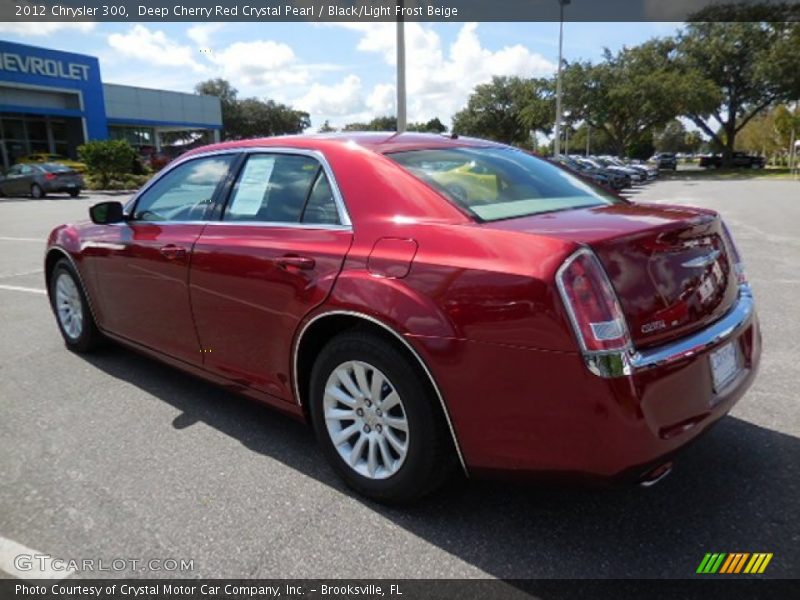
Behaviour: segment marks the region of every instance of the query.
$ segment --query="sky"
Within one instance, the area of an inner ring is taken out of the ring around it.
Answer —
[[[242,97],[270,98],[309,112],[314,130],[327,120],[333,127],[395,113],[395,23],[8,23],[0,23],[0,39],[91,55],[99,58],[103,82],[179,91],[192,92],[196,83],[216,76],[229,80]],[[475,85],[489,81],[493,75],[546,76],[555,73],[558,53],[558,23],[406,23],[408,118],[412,123],[438,117],[449,127],[453,114],[463,107]],[[621,23],[565,23],[564,28],[564,56],[566,60],[599,60],[605,47],[615,50],[674,33],[680,24],[651,22]]]

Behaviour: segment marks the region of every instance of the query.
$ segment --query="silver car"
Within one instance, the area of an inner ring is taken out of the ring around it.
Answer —
[[[84,186],[83,179],[77,172],[62,164],[56,163],[25,164],[13,165],[0,179],[0,195],[11,196],[29,195],[34,198],[42,198],[51,193],[67,193],[72,197],[77,197]]]

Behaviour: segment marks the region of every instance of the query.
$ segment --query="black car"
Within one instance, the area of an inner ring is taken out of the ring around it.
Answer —
[[[731,162],[730,166],[734,168],[745,168],[760,169],[765,167],[766,163],[766,159],[760,156],[750,155],[744,152],[734,152],[731,157]],[[722,168],[723,156],[716,154],[701,157],[699,164],[700,167],[711,168]]]
[[[655,163],[659,170],[668,170],[677,171],[677,158],[674,153],[662,152],[654,155],[649,161]]]
[[[66,193],[73,197],[78,196],[85,183],[79,173],[60,163],[45,163],[37,164],[23,163],[12,166],[0,179],[0,195],[12,196],[29,195],[34,198],[42,198],[50,193]]]

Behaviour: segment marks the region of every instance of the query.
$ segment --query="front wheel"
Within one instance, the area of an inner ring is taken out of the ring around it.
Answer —
[[[45,197],[45,193],[43,189],[37,184],[33,184],[31,187],[31,194],[32,198],[36,199],[40,199]]]
[[[58,326],[66,345],[70,350],[81,353],[90,351],[101,341],[101,335],[96,326],[83,289],[78,278],[69,262],[65,259],[61,259],[56,265],[51,276],[49,290],[51,305],[55,314]]]
[[[80,192],[80,190],[71,190],[68,192],[70,197],[74,198],[79,196]]]
[[[363,495],[382,502],[397,503],[413,501],[435,490],[447,480],[455,465],[454,449],[436,397],[410,357],[388,340],[369,331],[355,330],[336,337],[322,350],[312,371],[310,390],[310,406],[314,428],[325,455],[347,484]]]

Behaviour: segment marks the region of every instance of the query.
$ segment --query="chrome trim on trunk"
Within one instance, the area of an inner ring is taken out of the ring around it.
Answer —
[[[725,316],[704,329],[683,338],[655,348],[641,351],[624,351],[605,353],[583,353],[584,361],[591,372],[601,377],[609,378],[624,376],[691,357],[726,340],[750,322],[754,312],[754,302],[750,285],[744,284],[739,287],[739,294],[737,302]]]

